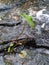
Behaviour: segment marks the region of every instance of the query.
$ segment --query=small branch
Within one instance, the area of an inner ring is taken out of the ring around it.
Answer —
[[[17,41],[21,43],[21,42],[24,43],[25,41],[25,44],[20,45],[25,47],[21,48],[24,49],[25,48],[29,49],[31,47],[37,49],[41,49],[39,48],[44,49],[48,49],[49,51],[49,46],[39,45],[37,45],[35,39],[33,38],[21,38],[21,39],[8,41],[3,41],[5,42],[9,42],[10,43],[12,41],[14,42],[13,51],[12,49],[11,53],[20,53],[15,49],[18,49],[16,48],[20,46],[17,42]],[[0,54],[2,55],[6,54],[4,55],[8,54],[7,50],[9,46],[9,45],[1,49],[0,50]],[[16,43],[18,44],[15,44]],[[6,49],[6,50],[5,51],[5,49]]]
[[[26,22],[24,22],[23,28],[21,32],[16,36],[16,40],[17,39],[23,34],[25,28]]]

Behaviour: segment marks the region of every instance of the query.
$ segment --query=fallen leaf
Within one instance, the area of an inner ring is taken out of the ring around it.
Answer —
[[[23,50],[23,51],[20,52],[19,55],[20,58],[25,58],[27,54],[27,52]]]

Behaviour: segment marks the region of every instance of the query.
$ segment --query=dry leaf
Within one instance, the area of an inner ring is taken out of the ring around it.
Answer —
[[[27,54],[27,52],[23,50],[23,51],[20,52],[19,55],[20,58],[25,58]]]

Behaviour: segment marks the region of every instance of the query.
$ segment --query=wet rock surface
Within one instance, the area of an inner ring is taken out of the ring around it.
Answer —
[[[26,0],[27,2],[22,5],[20,3],[21,3],[25,0],[20,0],[19,3],[19,4],[9,4],[11,5],[3,4],[1,2],[0,11],[1,11],[0,16],[0,56],[1,54],[0,59],[0,64],[3,65],[31,65],[29,64],[34,65],[49,65],[49,11],[48,6],[49,6],[48,2],[49,2],[48,0],[39,0],[35,1],[37,0],[33,1],[32,0],[30,1]],[[33,29],[31,29],[27,23],[19,16],[17,15],[20,13],[25,13],[30,15],[30,17],[31,15],[35,24],[35,28]],[[14,49],[13,51],[17,52],[14,54],[11,50],[12,55],[11,53],[11,55],[7,55],[7,53],[6,53],[9,46],[11,42],[15,43],[14,45]],[[19,55],[20,54],[16,53],[21,51],[24,50],[27,52],[27,56],[24,58],[23,59],[19,57]],[[26,9],[26,7],[27,3],[28,5]],[[19,5],[19,7],[15,7],[18,5]],[[12,41],[10,40],[14,40],[14,42]],[[23,44],[21,47],[21,43]],[[18,46],[16,45],[17,43],[18,45]],[[16,3],[15,1],[14,3]],[[25,44],[27,45],[24,45]],[[5,56],[2,56],[3,55]]]

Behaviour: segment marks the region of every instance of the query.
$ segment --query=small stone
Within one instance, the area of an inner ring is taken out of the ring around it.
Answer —
[[[34,28],[36,29],[36,34],[39,34],[37,35],[41,34],[41,27],[42,26],[38,25]]]
[[[45,28],[45,24],[44,22],[41,26],[41,28]]]

